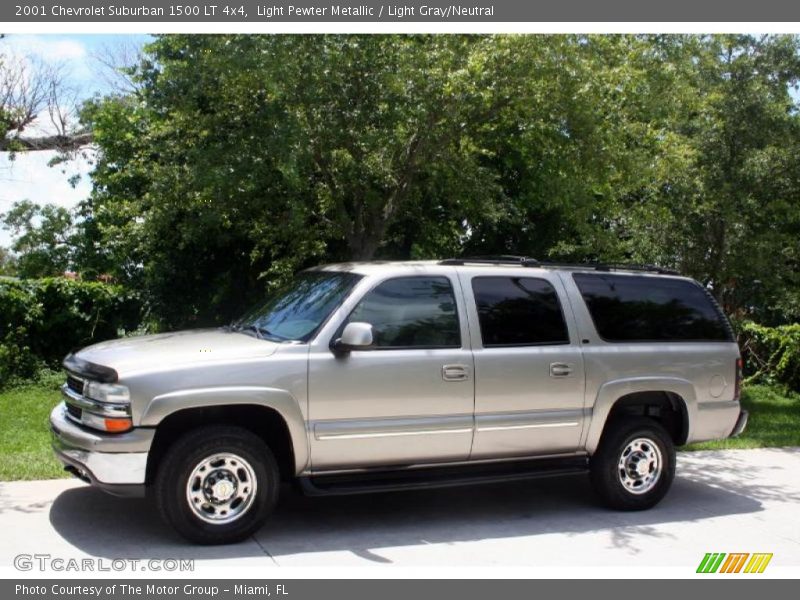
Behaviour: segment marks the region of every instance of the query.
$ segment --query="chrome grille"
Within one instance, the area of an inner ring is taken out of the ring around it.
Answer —
[[[70,404],[66,404],[67,414],[71,417],[80,422],[82,415],[82,409]]]
[[[84,394],[83,393],[84,385],[83,381],[68,374],[67,379],[67,384],[68,388],[80,395]]]

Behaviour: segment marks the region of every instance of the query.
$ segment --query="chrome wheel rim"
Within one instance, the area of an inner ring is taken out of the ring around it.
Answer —
[[[633,494],[643,494],[653,489],[660,479],[663,466],[662,454],[658,446],[653,440],[646,438],[636,438],[627,444],[621,453],[618,465],[618,473],[620,482],[627,491]]]
[[[196,465],[188,479],[186,489],[187,501],[194,515],[205,522],[219,525],[230,523],[240,518],[250,509],[256,496],[257,484],[252,466],[240,456],[230,453],[218,453],[205,458]]]

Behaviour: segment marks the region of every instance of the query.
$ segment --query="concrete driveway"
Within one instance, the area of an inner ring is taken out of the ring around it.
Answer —
[[[774,552],[771,566],[800,567],[800,448],[679,453],[678,474],[671,493],[656,509],[638,513],[617,513],[596,506],[586,476],[467,488],[329,498],[306,498],[287,486],[276,514],[254,538],[238,545],[222,547],[192,547],[163,526],[148,501],[112,498],[75,480],[0,483],[0,567],[10,567],[15,554],[47,553],[66,558],[194,558],[200,574],[204,567],[261,567],[272,566],[354,566],[358,565],[451,566],[599,566],[606,565],[679,566],[694,569],[705,552]]]

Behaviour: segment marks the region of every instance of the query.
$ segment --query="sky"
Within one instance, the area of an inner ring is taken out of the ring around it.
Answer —
[[[103,53],[105,49],[131,43],[140,44],[146,43],[149,36],[138,35],[10,35],[0,41],[0,54],[23,59],[31,57],[35,60],[62,65],[68,84],[78,91],[81,98],[86,98],[111,91],[103,75],[103,68],[95,56]],[[70,208],[89,195],[91,185],[88,176],[91,166],[86,160],[77,159],[55,167],[50,167],[46,164],[54,157],[54,152],[19,153],[13,162],[9,160],[7,153],[0,152],[0,213],[7,211],[15,201],[26,199],[42,204],[51,203]],[[43,123],[27,133],[48,132],[48,117],[43,115],[37,120]],[[0,246],[9,247],[11,243],[11,233],[0,227]],[[82,175],[79,183],[73,188],[68,181],[73,175]]]

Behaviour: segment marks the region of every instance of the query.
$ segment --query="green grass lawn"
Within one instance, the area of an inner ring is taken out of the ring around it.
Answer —
[[[0,392],[0,480],[24,480],[53,478],[66,476],[60,463],[54,458],[50,445],[50,437],[48,419],[51,408],[60,401],[59,384],[64,380],[62,375],[57,378],[49,375],[44,381],[25,385]]]
[[[60,464],[51,454],[48,416],[51,408],[61,400],[58,388],[63,376],[55,374],[46,378],[43,382],[30,384],[0,392],[0,481],[56,478],[66,476]],[[743,405],[750,413],[749,424],[744,433],[738,438],[692,445],[687,450],[792,446],[800,446],[800,394],[784,392],[778,388],[754,385],[745,389],[743,396]]]

